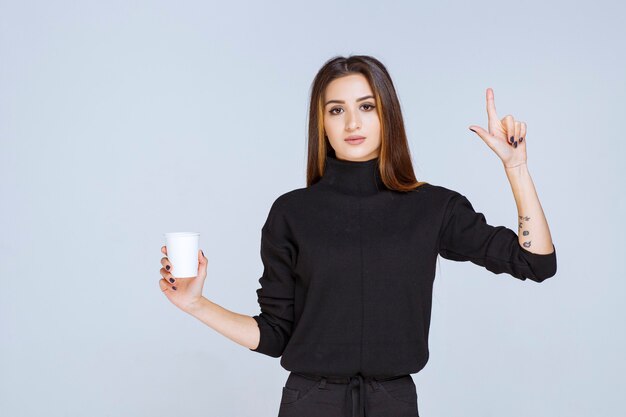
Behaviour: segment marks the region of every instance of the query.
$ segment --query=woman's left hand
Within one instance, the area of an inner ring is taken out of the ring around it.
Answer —
[[[495,152],[502,161],[506,169],[525,164],[527,160],[526,147],[526,122],[516,121],[510,114],[500,120],[496,113],[493,90],[489,87],[486,92],[487,109],[488,117],[488,132],[479,126],[473,125],[469,127],[472,130]]]

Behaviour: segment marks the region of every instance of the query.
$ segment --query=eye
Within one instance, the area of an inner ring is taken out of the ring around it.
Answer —
[[[365,103],[361,107],[365,106],[369,108],[365,110],[367,111],[371,111],[375,106],[371,104],[367,103]],[[338,107],[337,107],[330,110],[329,113],[333,115],[337,115],[341,113],[334,113],[335,110],[343,110],[342,108]]]
[[[342,110],[339,108],[334,108],[330,110],[329,113],[333,115],[339,114],[337,113],[332,113],[336,110]]]

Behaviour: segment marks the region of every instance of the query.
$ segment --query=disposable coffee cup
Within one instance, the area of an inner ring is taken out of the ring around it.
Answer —
[[[200,233],[192,232],[172,232],[168,233],[164,233],[166,244],[168,259],[172,267],[170,272],[174,278],[193,278],[197,276],[199,264],[198,259],[199,239]]]

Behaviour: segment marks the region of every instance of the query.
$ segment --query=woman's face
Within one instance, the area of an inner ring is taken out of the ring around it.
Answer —
[[[326,88],[324,98],[324,130],[338,159],[356,161],[366,161],[379,156],[381,142],[380,131],[380,121],[375,106],[375,100],[369,83],[363,74],[352,74],[333,80]],[[345,140],[351,136],[360,136],[365,138],[364,140],[352,141]]]

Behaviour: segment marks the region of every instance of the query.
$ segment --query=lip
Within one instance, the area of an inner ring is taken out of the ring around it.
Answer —
[[[355,146],[360,144],[364,142],[365,141],[365,137],[359,136],[353,136],[354,138],[353,140],[352,137],[345,139],[345,142],[351,145]]]
[[[344,139],[347,141],[352,140],[365,139],[365,137],[358,135],[351,135]]]

